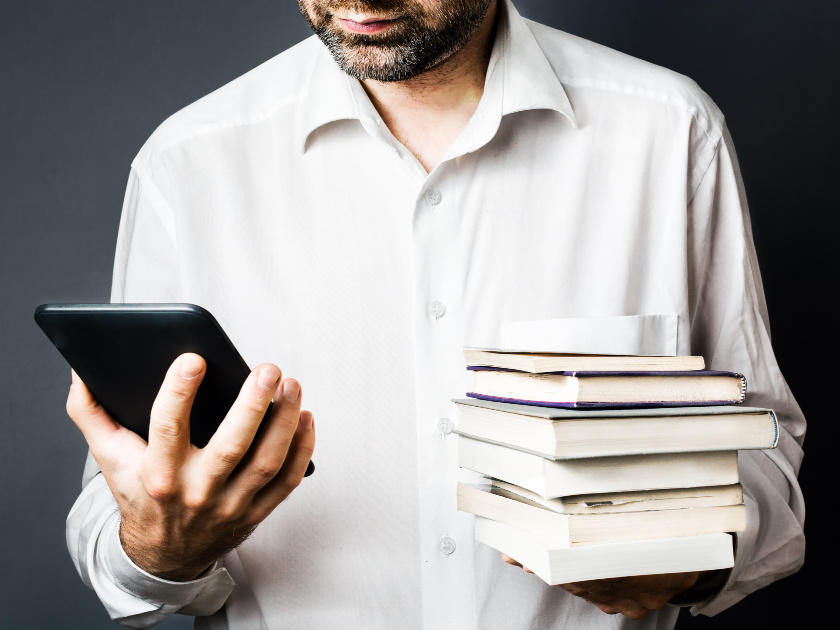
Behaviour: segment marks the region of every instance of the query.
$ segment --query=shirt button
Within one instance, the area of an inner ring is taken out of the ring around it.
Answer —
[[[442,198],[442,195],[438,189],[431,187],[426,193],[426,197],[429,202],[432,206],[439,204]]]
[[[456,543],[452,538],[448,537],[443,537],[439,542],[439,549],[443,554],[447,556],[451,555],[455,551],[456,547]]]
[[[443,417],[438,422],[437,427],[441,434],[446,435],[451,433],[454,429],[454,423],[449,418]]]
[[[438,319],[444,315],[446,311],[446,308],[444,304],[438,301],[434,301],[428,306],[428,311],[431,317]]]

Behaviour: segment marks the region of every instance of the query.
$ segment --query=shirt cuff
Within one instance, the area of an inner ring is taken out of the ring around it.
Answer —
[[[185,582],[175,582],[155,576],[138,567],[127,555],[122,547],[119,536],[119,512],[114,512],[103,527],[96,545],[97,565],[105,571],[108,585],[101,578],[94,587],[112,618],[123,625],[134,628],[145,628],[157,623],[174,613],[202,616],[211,615],[222,607],[236,584],[221,561],[217,560],[200,578]],[[104,587],[105,594],[99,592]]]

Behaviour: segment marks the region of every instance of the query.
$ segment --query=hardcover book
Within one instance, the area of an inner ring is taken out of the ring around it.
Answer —
[[[469,365],[468,369],[474,372],[474,388],[468,397],[505,402],[568,408],[622,408],[721,405],[742,403],[746,394],[746,380],[743,375],[731,372],[702,370],[688,371],[656,371],[638,372],[584,371],[538,374]]]
[[[506,403],[470,398],[453,400],[459,409],[458,433],[518,447],[552,458],[596,457],[648,453],[775,448],[779,435],[777,418],[771,409],[734,406],[715,406],[629,409],[570,409]]]
[[[545,373],[569,371],[676,371],[703,370],[705,366],[703,356],[621,356],[590,354],[544,353],[522,352],[515,350],[472,348],[464,348],[463,352],[468,365],[510,369],[533,373]]]

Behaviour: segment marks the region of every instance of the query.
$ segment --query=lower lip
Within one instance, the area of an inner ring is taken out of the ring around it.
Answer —
[[[386,30],[396,22],[396,20],[386,20],[361,23],[339,18],[338,20],[345,29],[353,33],[366,34],[374,34],[382,32]]]

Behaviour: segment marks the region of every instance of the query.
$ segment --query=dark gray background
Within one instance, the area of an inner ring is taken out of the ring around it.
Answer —
[[[4,0],[0,4],[0,400],[0,516],[0,626],[11,628],[113,628],[103,608],[77,577],[64,545],[64,519],[78,492],[86,445],[62,410],[69,381],[68,368],[32,322],[32,309],[44,301],[107,301],[115,237],[129,163],[149,134],[168,115],[309,35],[293,0],[88,0],[82,1]],[[832,602],[820,575],[832,574],[828,559],[834,548],[826,522],[832,501],[820,501],[834,473],[828,397],[834,375],[817,370],[822,349],[833,350],[835,330],[837,202],[836,197],[840,60],[840,3],[811,0],[519,0],[524,15],[692,76],[716,101],[726,115],[738,149],[750,203],[779,362],[811,425],[801,480],[809,501],[809,559],[803,571],[754,595],[713,620],[681,618],[680,627],[710,626],[729,629],[746,622],[774,629],[798,622]],[[177,617],[163,625],[169,629],[190,627],[190,619]]]

